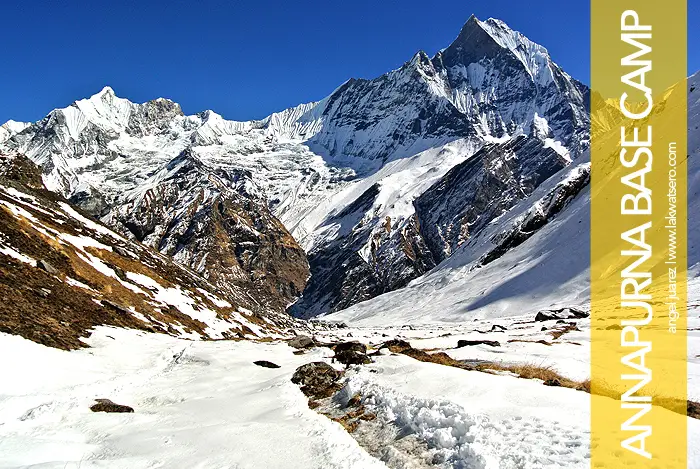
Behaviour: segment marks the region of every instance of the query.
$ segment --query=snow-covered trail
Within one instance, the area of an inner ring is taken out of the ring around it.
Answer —
[[[590,466],[589,394],[565,388],[552,388],[533,381],[447,367],[442,365],[420,362],[401,355],[380,357],[377,362],[363,369],[349,379],[345,392],[349,395],[360,394],[369,410],[383,416],[403,434],[415,434],[433,450],[432,460],[443,462],[439,467],[483,469],[550,468],[586,468]]]
[[[0,468],[7,468],[180,468],[369,468],[386,466],[367,454],[342,427],[308,408],[306,399],[289,380],[295,369],[302,364],[332,355],[328,349],[317,349],[303,356],[295,356],[286,344],[260,344],[248,342],[192,342],[160,335],[114,329],[100,328],[89,341],[95,348],[71,352],[50,349],[18,337],[0,334],[0,353],[4,358],[0,366]],[[89,408],[95,398],[105,398],[136,408],[133,414],[92,413]],[[281,365],[279,369],[260,368],[252,363],[256,360],[268,360]]]
[[[383,356],[350,378],[347,393],[361,393],[369,410],[386,415],[406,433],[416,433],[447,462],[442,467],[480,469],[571,468],[590,468],[590,394],[566,388],[545,386],[536,381],[472,371],[467,371],[430,363],[419,362],[404,356]],[[700,469],[700,449],[696,446],[700,438],[700,421],[688,418],[688,468]],[[608,399],[595,396],[594,399]]]
[[[0,421],[0,469],[19,468],[238,468],[363,469],[397,467],[423,467],[493,469],[586,468],[590,466],[590,395],[577,390],[543,385],[541,381],[463,370],[388,353],[386,349],[368,365],[349,369],[343,393],[347,399],[359,393],[369,411],[376,413],[379,433],[349,434],[341,425],[308,408],[307,399],[290,379],[298,366],[314,361],[330,361],[333,351],[322,346],[296,356],[288,344],[222,341],[193,341],[137,331],[99,327],[88,341],[92,348],[69,352],[48,348],[16,336],[0,335]],[[429,328],[384,330],[350,328],[318,333],[322,339],[359,340],[376,344],[407,333],[417,345],[443,346],[461,336],[469,337],[466,324],[446,337],[445,332],[455,325]],[[413,460],[399,466],[389,457],[386,464],[373,457],[354,439],[373,438],[375,445],[415,441]],[[98,397],[134,407],[134,414],[93,413],[88,409]],[[700,469],[700,448],[691,443],[700,439],[700,421],[689,419],[689,468]],[[252,362],[265,359],[281,366],[277,369],[261,368]]]

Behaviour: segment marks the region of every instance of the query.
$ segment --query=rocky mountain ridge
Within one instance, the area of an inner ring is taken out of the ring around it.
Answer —
[[[233,339],[287,336],[295,321],[264,302],[253,286],[241,283],[224,290],[168,257],[137,242],[131,241],[82,214],[60,196],[44,188],[39,169],[24,155],[0,153],[0,304],[0,331],[21,336],[42,344],[65,349],[72,349],[86,346],[83,340],[94,326],[110,325],[197,339]]]
[[[434,267],[478,229],[510,208],[521,192],[525,195],[555,171],[580,155],[588,145],[588,89],[560,69],[543,48],[494,18],[483,22],[471,16],[451,45],[431,58],[421,50],[402,67],[372,80],[349,80],[325,99],[276,113],[260,121],[230,122],[210,110],[187,117],[176,103],[162,98],[139,105],[118,97],[109,86],[94,96],[53,112],[35,124],[18,127],[0,145],[7,150],[24,153],[41,166],[46,185],[128,237],[146,243],[216,282],[221,289],[237,282],[253,282],[261,289],[276,292],[275,307],[282,308],[303,294],[292,310],[295,315],[308,317],[334,311],[400,287]],[[495,154],[510,155],[491,159],[505,165],[501,170],[483,170],[450,191],[450,198],[479,184],[487,184],[468,203],[431,200],[451,169],[468,160],[486,145]],[[309,258],[309,271],[302,247]]]

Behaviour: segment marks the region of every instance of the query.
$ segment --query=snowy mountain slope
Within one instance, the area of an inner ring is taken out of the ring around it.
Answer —
[[[19,133],[31,125],[30,123],[19,122],[11,120],[0,126],[0,144],[7,140],[13,136]]]
[[[308,277],[308,268],[303,251],[269,211],[265,195],[253,186],[252,175],[244,165],[211,166],[202,162],[194,149],[206,142],[223,141],[216,148],[224,147],[228,157],[264,150],[264,138],[246,137],[243,142],[235,141],[236,132],[250,126],[226,121],[212,112],[186,117],[178,105],[163,98],[137,105],[118,97],[108,86],[95,96],[54,111],[46,118],[7,142],[8,147],[26,151],[42,168],[47,186],[65,196],[85,210],[102,219],[125,235],[162,251],[206,277],[223,290],[255,286],[250,293],[260,299],[260,304],[281,311],[299,295]],[[222,153],[215,151],[204,156],[214,159]]]
[[[274,314],[274,309],[262,303],[263,295],[254,295],[255,287],[243,284],[223,290],[163,255],[134,242],[83,216],[59,196],[44,189],[38,169],[23,155],[0,155],[0,297],[0,331],[19,335],[46,345],[69,349],[85,346],[81,339],[96,325],[106,324],[192,338],[219,338],[277,336],[291,324],[288,317]]]
[[[437,183],[418,197],[414,203],[422,234],[437,261],[442,261],[463,243],[481,230],[492,220],[500,216],[519,200],[528,196],[536,188],[555,173],[568,165],[569,161],[538,139],[521,135],[501,144],[487,144],[468,160],[454,167]]]
[[[589,158],[585,155],[546,181],[528,197],[522,200],[504,215],[491,221],[481,233],[470,239],[432,271],[403,288],[356,305],[326,318],[364,324],[392,324],[409,322],[462,321],[466,318],[493,318],[527,312],[535,313],[540,309],[573,305],[587,306],[589,301],[590,231],[590,196],[588,184],[590,172]],[[700,72],[688,78],[688,214],[700,213],[700,94]],[[700,229],[697,218],[689,216],[688,232],[689,301],[694,309],[700,302],[700,285],[696,278],[700,270]],[[663,135],[664,129],[658,128],[658,134]]]
[[[518,231],[528,218],[532,208],[537,213],[538,202],[547,199],[560,183],[568,185],[570,180],[576,180],[579,174],[586,171],[586,162],[573,168],[566,168],[517,205],[505,216],[495,220],[478,235],[470,240],[429,273],[402,288],[328,316],[329,320],[351,321],[358,324],[389,324],[401,322],[463,321],[467,318],[507,316],[557,305],[585,305],[589,299],[588,284],[589,248],[588,244],[589,220],[588,191],[584,190],[571,200],[568,208],[538,230],[530,238],[484,263],[484,259],[499,246],[499,240],[506,238],[511,229]]]
[[[353,190],[354,201],[332,211],[316,231],[310,252],[312,276],[302,300],[293,307],[295,314],[310,316],[340,308],[401,286],[430,269],[442,254],[435,259],[427,251],[420,217],[416,219],[413,201],[452,166],[467,159],[486,143],[503,144],[516,135],[528,135],[540,141],[541,151],[532,151],[531,160],[553,158],[566,164],[588,147],[587,88],[564,73],[552,62],[544,48],[535,44],[497,20],[480,21],[472,16],[453,44],[432,59],[421,51],[401,68],[374,80],[351,80],[329,97],[323,113],[332,118],[309,142],[309,146],[332,161],[350,165],[363,177]],[[365,211],[353,215],[356,224],[349,223],[345,207],[362,199]],[[436,154],[434,161],[412,166],[419,157],[411,154]],[[374,183],[377,189],[373,204],[366,200]],[[459,146],[458,154],[443,157],[442,150],[449,152]],[[533,188],[543,180],[538,178]]]
[[[283,226],[271,213],[253,185],[250,174],[242,170],[226,170],[206,165],[188,148],[140,186],[124,195],[121,206],[104,219],[108,224],[131,234],[140,241],[171,257],[178,263],[188,266],[217,286],[219,290],[228,292],[243,288],[263,306],[271,310],[284,311],[287,305],[295,300],[303,289],[309,274],[305,253]]]
[[[500,144],[522,134],[542,142],[543,154],[557,153],[567,162],[581,154],[588,144],[587,89],[558,68],[545,50],[497,20],[480,21],[471,16],[454,42],[432,58],[422,51],[398,69],[372,80],[349,80],[324,99],[279,112],[259,121],[230,122],[210,110],[186,117],[177,104],[163,98],[138,105],[116,96],[111,88],[56,111],[0,144],[9,150],[23,152],[43,168],[45,184],[128,236],[139,240],[143,233],[129,228],[148,226],[155,218],[132,208],[154,206],[147,198],[155,193],[139,191],[143,187],[160,187],[158,195],[164,194],[161,178],[167,178],[169,165],[184,152],[201,162],[200,173],[223,171],[249,181],[236,186],[254,188],[247,195],[258,208],[265,204],[310,255],[311,275],[304,297],[295,308],[296,314],[308,316],[335,310],[400,287],[433,267],[435,262],[424,238],[412,202],[455,165],[463,162],[487,143]],[[201,271],[201,258],[191,255],[196,243],[182,249],[176,246],[173,228],[162,225],[147,243],[168,253],[191,252],[181,256],[192,269]],[[212,191],[209,177],[200,177],[186,187],[191,193]],[[172,206],[159,201],[160,211],[182,212],[184,205]],[[292,301],[288,290],[279,301]],[[187,223],[176,222],[180,232]],[[300,291],[298,274],[294,288]],[[366,191],[375,186],[373,197]]]

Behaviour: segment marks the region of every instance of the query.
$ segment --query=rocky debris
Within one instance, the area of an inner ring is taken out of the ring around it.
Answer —
[[[289,346],[294,348],[301,349],[310,348],[316,346],[316,343],[313,338],[305,335],[298,335],[287,342]]]
[[[335,369],[330,365],[324,362],[313,362],[301,366],[296,370],[291,380],[293,383],[301,386],[301,390],[305,395],[314,399],[329,397],[342,387],[339,382],[343,375],[343,373]]]
[[[554,339],[557,339],[567,333],[575,331],[580,333],[580,330],[575,322],[568,323],[564,321],[557,321],[557,324],[561,326],[553,328],[549,331]]]
[[[129,406],[117,404],[108,399],[94,399],[97,403],[91,406],[90,408],[92,412],[122,413],[133,413],[134,409]]]
[[[308,404],[309,408],[311,409],[315,409],[322,405],[321,402],[317,401],[318,400],[309,399]]]
[[[36,290],[37,295],[38,295],[43,298],[48,298],[51,294],[51,290],[46,288],[38,288],[40,289]]]
[[[123,248],[120,246],[114,246],[112,250],[121,256],[128,259],[133,259],[135,258],[133,253],[132,253],[127,249]]]
[[[505,327],[497,324],[493,324],[491,329],[490,332],[504,332],[508,329]]]
[[[280,368],[280,366],[272,362],[264,360],[260,360],[254,362],[255,365],[266,368]]]
[[[127,276],[125,271],[120,267],[116,265],[107,262],[106,264],[109,268],[113,270],[119,279],[123,281],[128,282],[129,280]]]
[[[391,352],[396,353],[403,353],[404,351],[412,348],[409,342],[401,339],[393,339],[383,343],[380,347],[380,350],[384,348],[388,348]]]
[[[335,329],[344,329],[348,327],[347,323],[340,321],[327,321],[317,318],[313,318],[308,321],[315,327],[321,327],[328,330]]]
[[[59,273],[58,269],[57,269],[51,265],[48,261],[42,259],[37,262],[37,267],[38,267],[43,270],[52,275],[56,275]]]
[[[359,365],[371,363],[370,358],[366,355],[367,348],[364,344],[357,342],[343,342],[332,346],[335,353],[334,359],[343,364],[348,365]]]
[[[332,347],[336,353],[347,351],[354,351],[362,353],[366,353],[367,349],[366,345],[362,343],[355,341],[349,342],[342,342],[334,344]]]
[[[587,318],[591,315],[587,312],[575,307],[564,307],[566,308],[547,310],[542,310],[538,312],[535,318],[535,322],[540,322],[552,320],[579,319]]]
[[[444,352],[429,353],[423,350],[413,348],[409,348],[401,352],[403,354],[419,361],[439,364],[458,367],[462,367],[461,363],[454,359]]]
[[[687,405],[687,414],[688,416],[693,418],[700,419],[700,403],[688,400]]]
[[[344,414],[338,417],[329,417],[334,421],[340,423],[349,433],[353,433],[363,421],[372,421],[376,419],[376,414],[367,411],[364,405],[356,405],[350,406],[350,410]]]
[[[500,345],[499,341],[483,340],[467,340],[461,339],[463,340],[458,340],[457,348],[467,347],[465,346],[487,345],[493,347],[499,347]]]

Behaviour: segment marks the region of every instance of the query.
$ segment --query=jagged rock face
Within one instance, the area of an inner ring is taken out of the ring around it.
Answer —
[[[31,162],[25,155],[10,155],[0,152],[0,178],[8,181],[12,181],[20,185],[33,190],[39,190],[44,189],[41,173],[38,167]]]
[[[588,90],[553,63],[546,50],[495,19],[483,22],[471,17],[454,43],[431,59],[421,51],[401,68],[373,80],[350,80],[322,103],[324,124],[310,142],[311,148],[356,169],[361,175],[374,172],[376,168],[452,141],[466,141],[468,148],[486,147],[472,163],[469,152],[463,155],[464,165],[422,196],[420,190],[406,197],[417,197],[416,204],[398,214],[383,201],[394,197],[389,191],[402,192],[403,188],[390,189],[381,181],[372,201],[367,201],[368,193],[364,191],[353,204],[364,201],[354,221],[343,219],[339,236],[319,237],[310,253],[312,275],[304,296],[292,312],[309,316],[338,310],[402,286],[431,269],[464,241],[467,237],[527,195],[542,182],[588,148]],[[450,169],[437,162],[432,163],[434,172]],[[325,220],[322,228],[333,224],[333,218]]]
[[[471,236],[482,230],[486,225],[532,193],[540,184],[570,163],[551,148],[547,148],[541,140],[532,137],[520,136],[502,144],[488,144],[466,161],[453,168],[438,182],[415,200],[416,214],[420,222],[422,235],[438,263],[448,257]]]
[[[341,310],[354,304],[405,286],[410,280],[423,274],[435,266],[432,254],[425,243],[414,217],[408,223],[396,226],[389,217],[384,219],[384,228],[380,231],[373,232],[373,227],[379,221],[374,217],[369,218],[364,216],[380,191],[377,185],[373,185],[358,199],[336,216],[337,222],[344,223],[358,217],[362,219],[349,236],[340,237],[309,254],[309,259],[312,277],[301,299],[289,310],[293,315],[308,318],[324,313]],[[368,236],[372,239],[369,247],[365,246]]]
[[[507,208],[519,189],[526,193],[557,166],[577,157],[588,145],[588,90],[553,63],[546,50],[497,20],[480,21],[471,17],[453,44],[432,58],[421,51],[399,69],[372,80],[350,80],[325,99],[281,111],[259,121],[231,122],[211,111],[185,117],[178,105],[164,98],[138,105],[118,97],[109,89],[51,113],[44,119],[26,128],[15,125],[0,138],[0,146],[25,153],[42,168],[45,184],[109,225],[164,252],[222,286],[244,280],[255,284],[252,295],[265,296],[263,303],[282,305],[290,304],[303,287],[307,264],[289,232],[309,254],[311,274],[302,299],[294,307],[295,314],[310,316],[333,311],[402,286],[431,269],[461,243],[466,225],[472,231]],[[467,160],[486,144],[493,155],[446,183],[454,189],[424,197],[414,206],[413,202],[455,166]],[[527,158],[507,159],[509,141],[519,135],[526,135],[532,152]],[[471,208],[429,199],[445,197],[463,198],[466,190]],[[501,171],[483,169],[487,159],[504,161]],[[445,205],[438,215],[429,215],[430,208]],[[485,186],[474,191],[468,181]]]
[[[362,170],[366,168],[375,168],[388,159],[411,155],[435,145],[454,139],[475,136],[473,125],[457,108],[434,89],[444,86],[425,52],[420,52],[401,68],[373,80],[350,80],[328,98],[323,110],[324,126],[311,140],[313,148],[322,153],[327,154],[334,160],[343,161]],[[367,163],[361,160],[380,160],[373,163]]]
[[[52,111],[48,116],[7,140],[4,145],[11,150],[25,154],[41,167],[47,188],[69,198],[81,193],[83,198],[104,197],[108,199],[127,188],[150,170],[175,156],[183,149],[176,143],[179,136],[192,126],[190,120],[183,115],[179,105],[164,99],[159,99],[142,104],[136,104],[116,96],[111,88],[107,87],[89,99],[80,100],[65,108]],[[166,151],[152,151],[147,165],[139,165],[114,171],[115,162],[128,160],[133,140],[149,136],[153,149],[161,148]],[[101,179],[112,179],[115,194],[106,194],[97,188]],[[104,209],[104,203],[95,206]]]
[[[431,146],[458,138],[482,139],[537,131],[540,137],[559,141],[575,157],[587,149],[589,120],[587,87],[567,75],[551,60],[546,49],[534,43],[497,20],[480,21],[472,16],[451,45],[431,59],[422,50],[401,68],[373,80],[350,80],[323,102],[323,126],[311,140],[319,151],[328,153],[332,158],[345,161],[352,158],[384,160],[412,155]],[[349,161],[351,165],[363,168],[363,163]]]
[[[433,62],[438,73],[447,82],[451,100],[457,108],[468,116],[470,121],[483,126],[482,131],[497,136],[505,134],[513,135],[519,130],[527,134],[537,132],[540,138],[551,138],[562,143],[574,157],[584,152],[589,143],[589,92],[586,86],[567,75],[550,58],[545,48],[532,42],[521,34],[508,28],[503,22],[493,19],[482,22],[472,16],[462,29],[457,39],[445,50],[437,54]]]
[[[127,201],[108,217],[110,224],[132,234],[135,238],[194,270],[224,291],[244,289],[263,308],[282,311],[301,294],[309,274],[305,253],[281,223],[275,218],[250,185],[251,175],[244,172],[230,172],[217,168],[209,168],[190,151],[186,150],[172,161],[141,188],[128,195]]]
[[[476,266],[482,266],[494,261],[521,244],[532,236],[565,208],[575,198],[587,188],[590,182],[590,163],[583,163],[572,170],[567,178],[554,186],[544,197],[539,200],[520,217],[515,220],[510,226],[506,226],[504,230],[491,240],[495,246],[479,258]]]

